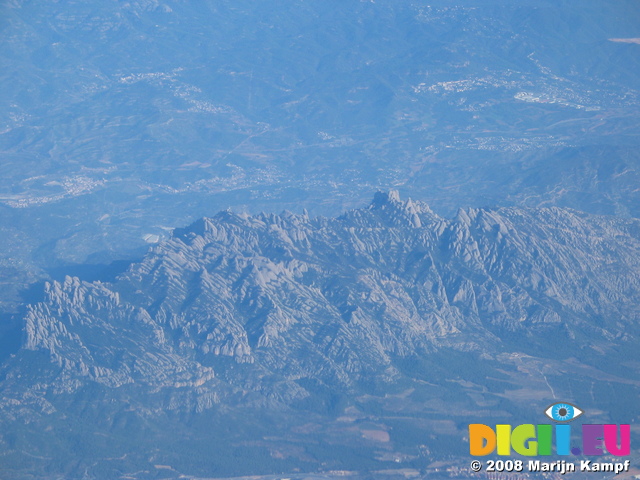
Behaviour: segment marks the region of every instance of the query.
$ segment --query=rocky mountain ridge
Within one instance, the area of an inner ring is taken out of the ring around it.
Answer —
[[[403,202],[394,191],[376,194],[371,206],[331,219],[292,214],[247,216],[224,212],[175,231],[171,239],[151,249],[142,262],[135,264],[114,284],[82,282],[76,278],[46,284],[46,300],[30,307],[26,319],[24,350],[46,352],[51,362],[61,368],[59,388],[70,392],[85,382],[97,382],[114,389],[128,383],[145,384],[150,388],[183,386],[204,387],[219,395],[220,381],[228,382],[232,391],[247,380],[227,376],[216,379],[217,364],[223,357],[248,366],[251,388],[260,391],[263,378],[273,377],[274,398],[285,403],[307,394],[295,381],[310,377],[331,385],[351,386],[367,375],[384,374],[391,383],[397,375],[393,358],[427,354],[443,346],[491,354],[514,347],[509,338],[515,335],[542,346],[552,338],[584,347],[594,334],[608,342],[636,340],[640,285],[639,222],[591,216],[563,209],[462,209],[452,221],[437,216],[424,204],[410,200]]]
[[[79,412],[93,411],[104,425],[91,435],[102,435],[117,428],[119,415],[133,415],[166,431],[166,416],[239,415],[239,411],[280,413],[286,419],[303,409],[309,415],[330,415],[318,425],[338,425],[377,402],[374,418],[396,418],[399,414],[446,420],[446,434],[462,440],[465,421],[486,417],[510,421],[524,410],[536,411],[560,397],[580,403],[581,409],[609,402],[609,418],[622,414],[636,418],[639,412],[628,404],[640,388],[638,348],[640,307],[640,221],[596,216],[565,209],[461,209],[454,219],[441,218],[420,201],[403,200],[394,191],[376,194],[370,205],[333,219],[292,213],[247,215],[226,211],[176,230],[112,283],[90,282],[71,277],[45,285],[44,300],[27,308],[22,349],[1,367],[0,410],[5,430],[22,432],[26,426],[70,421]],[[627,390],[627,394],[610,396],[610,388]],[[295,439],[296,445],[317,440]]]

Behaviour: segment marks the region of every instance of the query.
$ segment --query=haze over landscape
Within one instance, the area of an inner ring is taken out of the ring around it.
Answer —
[[[570,401],[585,411],[584,423],[630,423],[636,444],[640,377],[640,140],[640,4],[636,1],[333,1],[173,1],[53,2],[12,0],[0,2],[0,468],[1,479],[219,478],[245,475],[336,476],[336,470],[383,477],[425,476],[467,478],[469,423],[545,423],[544,408],[557,401]]]

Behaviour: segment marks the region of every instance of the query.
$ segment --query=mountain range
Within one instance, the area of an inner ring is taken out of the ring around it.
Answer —
[[[436,461],[465,464],[467,423],[544,423],[543,408],[558,400],[571,401],[587,412],[585,423],[632,423],[639,418],[640,356],[637,347],[640,329],[640,220],[588,214],[565,208],[461,208],[453,218],[440,217],[421,201],[403,200],[394,190],[376,193],[370,205],[330,218],[291,213],[250,215],[227,210],[174,231],[111,281],[88,281],[74,276],[44,284],[40,300],[29,305],[22,319],[23,339],[20,349],[3,364],[0,373],[0,449],[7,478],[27,478],[27,474],[80,478],[176,478],[180,475],[208,477],[261,473],[388,469],[399,465],[425,472]]]

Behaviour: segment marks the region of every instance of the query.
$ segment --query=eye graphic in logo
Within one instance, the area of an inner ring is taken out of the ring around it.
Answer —
[[[551,419],[557,422],[568,422],[573,420],[582,415],[583,411],[574,405],[567,403],[558,403],[551,405],[545,410],[545,414]]]

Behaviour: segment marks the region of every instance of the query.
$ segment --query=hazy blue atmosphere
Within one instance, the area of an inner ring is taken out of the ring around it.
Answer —
[[[554,402],[571,402],[585,411],[582,423],[631,423],[633,459],[640,441],[640,255],[640,1],[599,1],[372,1],[36,1],[0,0],[0,479],[220,478],[245,475],[330,476],[345,470],[355,476],[468,478],[468,423],[548,423],[543,410]]]

